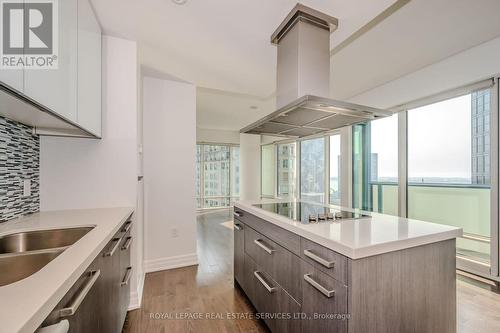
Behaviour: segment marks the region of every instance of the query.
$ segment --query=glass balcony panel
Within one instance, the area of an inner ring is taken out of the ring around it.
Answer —
[[[398,184],[380,183],[372,183],[372,203],[373,211],[386,214],[393,215],[398,215]]]

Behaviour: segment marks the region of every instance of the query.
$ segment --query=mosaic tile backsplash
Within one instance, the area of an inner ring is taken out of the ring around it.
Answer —
[[[8,119],[0,117],[0,222],[4,222],[11,219],[28,214],[39,211],[39,161],[40,141],[38,136],[32,134],[32,128]],[[31,180],[31,195],[23,197],[23,182],[26,178]]]

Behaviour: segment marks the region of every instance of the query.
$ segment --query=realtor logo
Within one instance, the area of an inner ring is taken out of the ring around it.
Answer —
[[[0,68],[5,69],[57,69],[57,52],[58,48],[57,37],[57,0],[0,0],[1,8],[0,16],[2,20],[1,29],[1,61]]]

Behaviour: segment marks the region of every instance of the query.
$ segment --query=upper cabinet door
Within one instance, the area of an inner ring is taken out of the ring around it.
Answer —
[[[13,88],[19,92],[23,93],[23,70],[21,69],[0,69],[0,81],[4,84],[5,84],[11,88]]]
[[[24,84],[23,69],[22,67],[18,69],[10,69],[0,68],[0,81],[4,84],[22,93],[24,89]],[[16,41],[12,39],[19,38],[24,38],[20,36],[21,32],[18,26],[18,31],[11,31],[8,37],[9,39],[10,46],[15,47],[22,47],[22,45],[19,45],[19,40]],[[8,12],[3,14],[6,15],[22,15],[22,12],[17,11],[17,14]],[[2,37],[2,43],[7,43]],[[11,21],[14,17],[10,17]],[[20,0],[19,3],[23,3]]]
[[[28,96],[70,121],[77,122],[77,27],[78,16],[77,11],[77,0],[65,0],[54,2],[57,7],[58,19],[56,32],[58,41],[58,69],[33,69],[25,68],[24,73],[24,93]]]
[[[89,0],[78,0],[78,105],[77,120],[80,125],[97,136],[101,136],[101,29]]]

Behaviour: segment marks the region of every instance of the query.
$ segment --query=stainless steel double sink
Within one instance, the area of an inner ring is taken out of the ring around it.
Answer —
[[[93,225],[88,227],[79,227],[59,229],[29,231],[13,233],[8,235],[0,236],[0,287],[23,279],[33,274],[38,271],[93,229]]]

